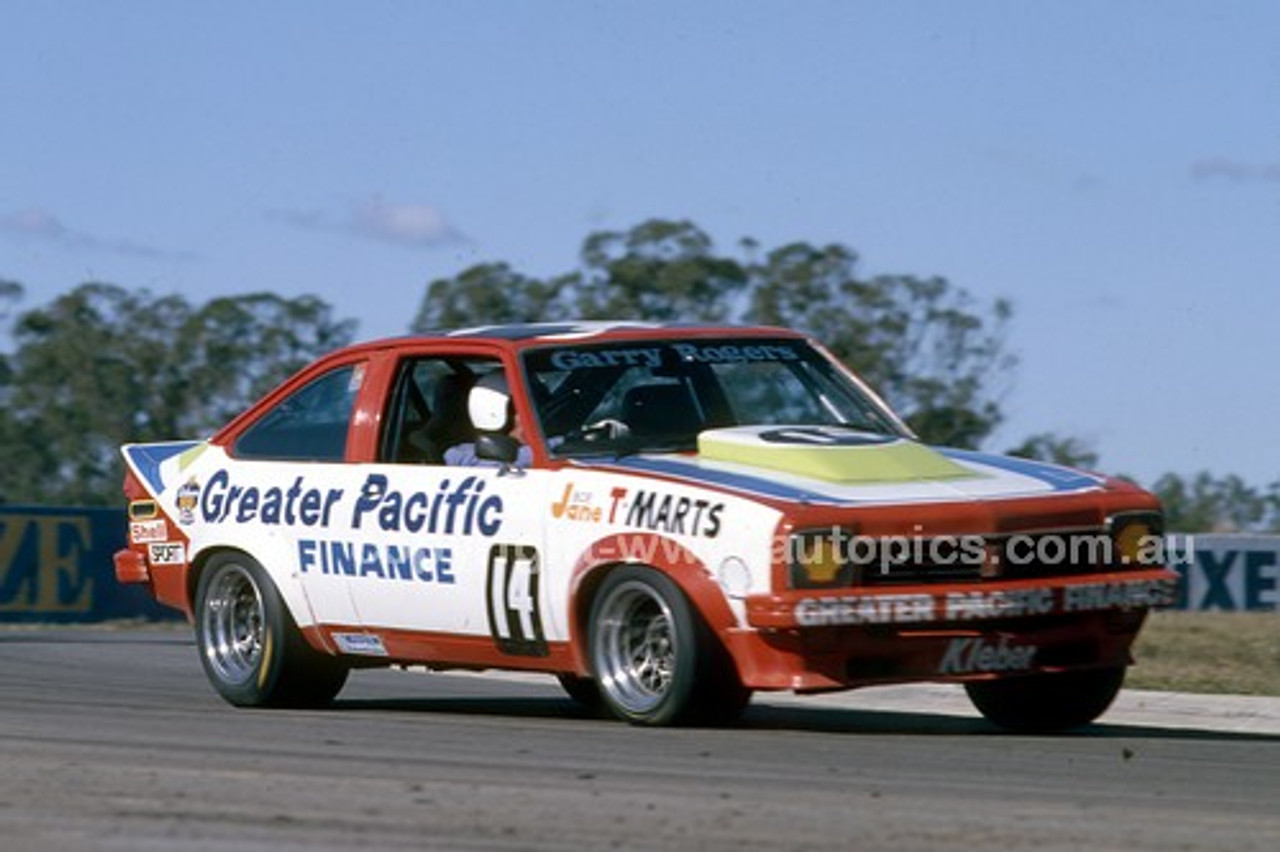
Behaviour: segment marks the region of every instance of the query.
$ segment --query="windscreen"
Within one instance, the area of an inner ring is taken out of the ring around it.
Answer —
[[[902,435],[893,418],[822,354],[803,340],[756,338],[715,340],[628,341],[623,343],[539,347],[524,354],[524,366],[542,432],[553,455],[562,456],[693,450],[701,430],[742,425],[825,425],[883,434]]]

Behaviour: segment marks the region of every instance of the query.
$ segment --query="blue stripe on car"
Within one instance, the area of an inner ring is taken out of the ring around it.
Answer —
[[[945,448],[938,448],[937,451],[949,458],[966,463],[983,465],[1029,477],[1049,485],[1056,491],[1063,492],[1083,490],[1101,485],[1101,478],[1067,468],[1026,459],[1006,456],[990,455],[974,451]]]
[[[150,491],[155,495],[164,490],[164,483],[159,470],[163,462],[197,445],[196,441],[186,441],[160,444],[151,444],[127,447],[126,451],[133,468],[146,482]]]

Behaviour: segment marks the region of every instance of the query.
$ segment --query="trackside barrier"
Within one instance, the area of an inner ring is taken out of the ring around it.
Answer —
[[[144,586],[123,586],[115,580],[112,555],[125,544],[126,515],[122,509],[0,506],[0,622],[72,623],[124,619],[170,620],[181,617],[180,613],[155,603]]]
[[[1168,536],[1167,553],[1174,569],[1182,575],[1178,599],[1170,609],[1197,611],[1275,611],[1280,607],[1280,535],[1211,534],[1175,535]]]

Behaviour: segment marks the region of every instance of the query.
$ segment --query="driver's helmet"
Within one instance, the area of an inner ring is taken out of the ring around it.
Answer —
[[[475,428],[483,432],[507,432],[512,424],[513,407],[504,371],[499,369],[486,374],[480,378],[469,392],[468,403],[468,413]]]

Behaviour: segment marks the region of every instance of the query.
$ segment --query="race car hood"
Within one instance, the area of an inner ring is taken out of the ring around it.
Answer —
[[[699,437],[697,455],[642,455],[610,461],[607,466],[662,475],[762,498],[807,504],[858,505],[884,503],[983,500],[1100,490],[1105,486],[1104,478],[1064,467],[1022,459],[947,448],[933,448],[905,438],[826,427],[775,427],[748,426],[703,431]]]

